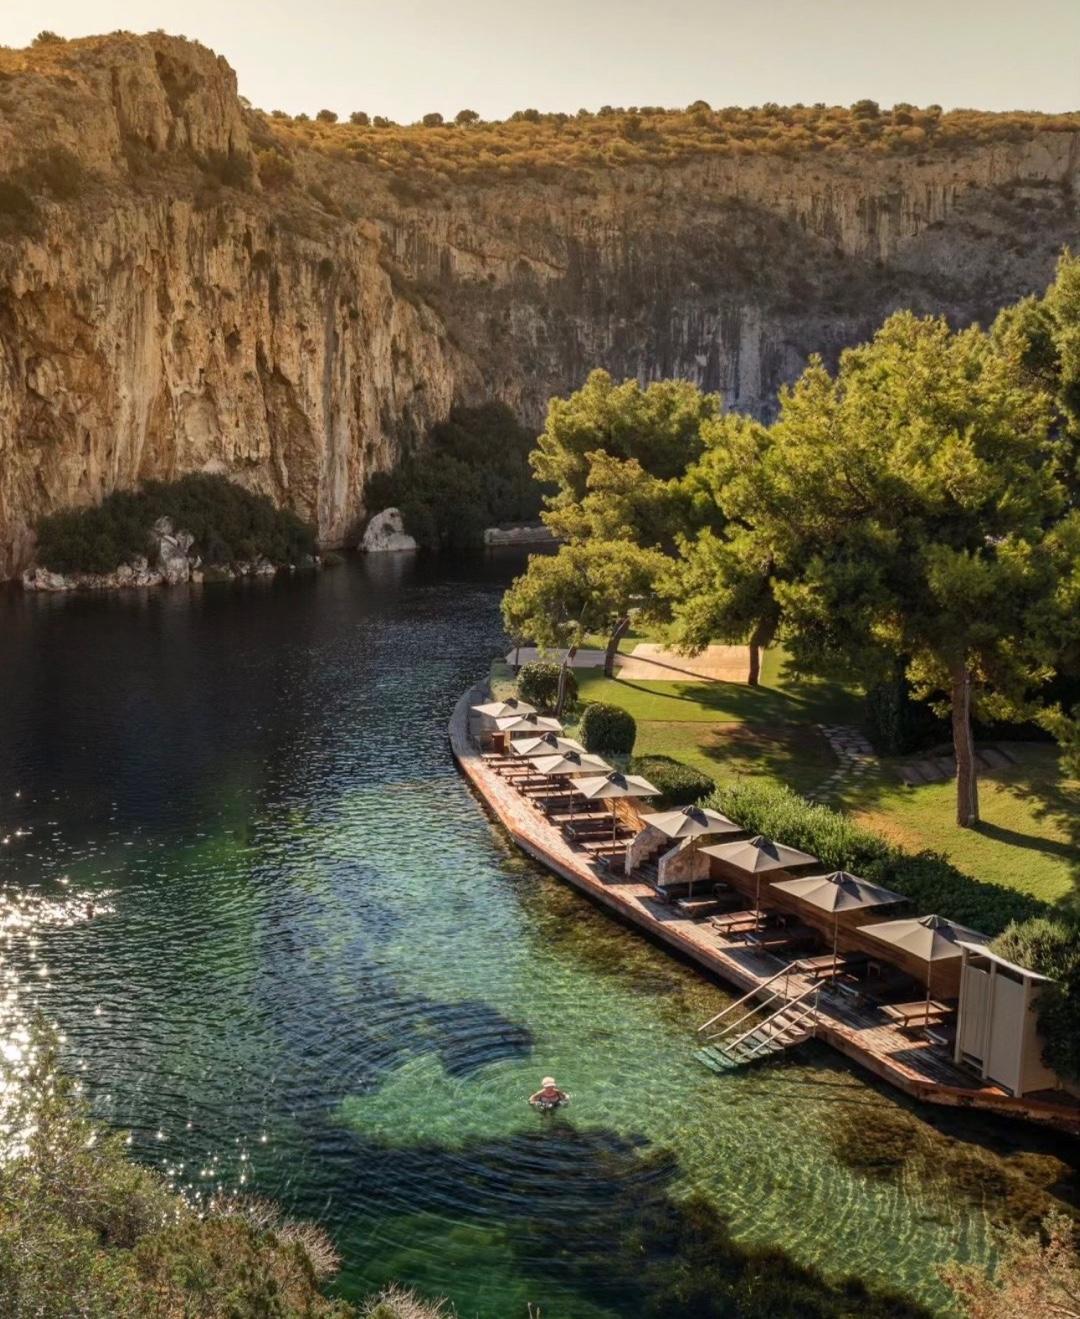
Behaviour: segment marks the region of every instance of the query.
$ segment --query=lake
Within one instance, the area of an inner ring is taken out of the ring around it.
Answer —
[[[504,1319],[538,1303],[546,1319],[701,1314],[700,1287],[716,1297],[741,1270],[759,1268],[785,1296],[803,1295],[828,1314],[844,1275],[899,1289],[935,1313],[948,1303],[936,1269],[953,1257],[990,1265],[995,1221],[1033,1221],[1053,1201],[1075,1198],[1075,1147],[1023,1127],[910,1105],[813,1043],[783,1061],[718,1078],[694,1059],[694,1028],[728,1001],[724,990],[619,924],[514,852],[454,769],[445,732],[453,703],[503,646],[498,596],[524,559],[512,551],[450,563],[398,556],[355,560],[316,576],[106,596],[0,596],[0,894],[6,926],[2,968],[16,1014],[40,1011],[64,1032],[64,1062],[82,1078],[96,1114],[131,1133],[131,1149],[194,1197],[221,1191],[264,1194],[328,1227],[345,1258],[338,1289],[353,1298],[392,1278],[452,1299],[463,1316]],[[543,1119],[525,1101],[549,1071],[574,1095],[568,1110]],[[726,1300],[715,1313],[745,1313]]]

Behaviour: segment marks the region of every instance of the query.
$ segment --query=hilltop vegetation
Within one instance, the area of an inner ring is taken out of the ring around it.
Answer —
[[[408,175],[432,174],[478,181],[495,176],[631,164],[673,165],[697,158],[763,156],[789,159],[802,154],[942,154],[990,143],[1023,141],[1038,131],[1075,131],[1080,125],[1080,114],[1051,115],[1022,112],[1003,114],[898,104],[887,111],[865,99],[848,108],[823,105],[713,108],[703,100],[682,108],[606,106],[573,114],[520,110],[506,120],[483,122],[466,109],[447,122],[437,113],[427,114],[419,124],[401,125],[359,111],[346,123],[335,122],[325,110],[313,119],[290,117],[277,110],[270,117],[270,129],[280,142],[311,147],[330,156],[343,156]]]

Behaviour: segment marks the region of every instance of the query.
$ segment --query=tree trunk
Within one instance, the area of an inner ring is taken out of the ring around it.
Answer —
[[[749,686],[755,687],[759,686],[760,674],[761,650],[771,642],[775,629],[772,620],[763,619],[755,627],[749,641],[749,668],[747,682]]]
[[[971,679],[966,664],[960,663],[952,671],[951,711],[953,738],[957,770],[957,822],[960,827],[972,827],[979,822],[978,788],[971,720]]]
[[[561,718],[565,707],[569,672],[578,647],[574,646],[568,650],[560,669],[556,706],[554,712],[555,718]]]
[[[607,644],[604,665],[604,676],[610,678],[614,676],[614,662],[618,649],[618,644],[629,628],[630,621],[628,616],[623,616],[617,622]]]

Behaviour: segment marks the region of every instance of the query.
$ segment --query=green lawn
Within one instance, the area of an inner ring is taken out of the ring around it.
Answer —
[[[581,699],[608,702],[627,708],[637,720],[658,720],[676,722],[748,722],[774,726],[785,723],[859,723],[862,711],[860,697],[840,687],[822,682],[782,677],[778,672],[781,661],[770,653],[763,664],[763,681],[757,689],[735,682],[680,682],[610,679],[604,677],[601,669],[575,669]]]
[[[809,793],[818,787],[836,767],[836,760],[823,734],[815,725],[790,723],[773,727],[748,723],[717,723],[643,720],[638,722],[638,736],[635,751],[638,755],[660,754],[670,756],[698,768],[719,784],[726,784],[745,777],[763,777],[792,787],[802,793]]]
[[[959,829],[955,823],[955,782],[907,787],[897,778],[895,767],[887,764],[856,791],[845,792],[843,805],[871,827],[913,851],[928,848],[944,853],[958,869],[975,877],[1019,888],[1049,902],[1073,901],[1080,892],[1080,783],[1062,780],[1055,747],[1043,744],[1003,743],[1017,759],[1017,765],[979,777],[982,823],[974,830]]]
[[[730,682],[678,682],[605,679],[600,669],[574,670],[582,699],[609,702],[629,710],[638,722],[637,754],[665,754],[693,765],[720,783],[755,775],[813,794],[837,765],[818,724],[862,724],[861,697],[836,685],[786,676],[783,651],[772,650],[763,657],[762,684],[756,689]],[[1018,764],[980,779],[983,824],[976,830],[960,830],[955,823],[955,786],[952,782],[907,789],[898,776],[899,761],[885,763],[835,803],[910,850],[934,849],[972,877],[1015,887],[1050,902],[1075,901],[1080,910],[1080,784],[1061,779],[1054,746],[1017,742],[1009,747]],[[630,637],[628,648],[642,638]]]

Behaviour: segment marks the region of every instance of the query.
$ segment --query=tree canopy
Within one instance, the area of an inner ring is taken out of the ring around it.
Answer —
[[[1016,323],[989,335],[974,327],[955,333],[943,320],[898,313],[889,319],[870,343],[843,353],[835,376],[814,360],[796,384],[781,395],[779,417],[766,437],[747,431],[737,462],[726,460],[707,469],[729,525],[721,537],[707,531],[684,543],[682,570],[674,576],[674,612],[683,638],[700,645],[711,635],[727,639],[757,622],[777,627],[798,669],[869,684],[886,678],[901,660],[916,695],[930,698],[951,715],[958,768],[958,822],[967,826],[979,818],[970,717],[973,709],[989,718],[1028,716],[1071,639],[1077,590],[1077,516],[1069,506],[1069,447],[1062,440],[1051,395],[1033,381],[1030,341]]]
[[[844,352],[834,373],[814,358],[796,384],[782,392],[774,425],[722,413],[720,401],[684,381],[616,384],[599,370],[571,397],[553,400],[532,464],[554,488],[543,518],[567,543],[554,559],[535,559],[507,596],[504,613],[512,633],[548,644],[574,644],[587,631],[623,626],[632,604],[658,619],[669,613],[674,643],[695,651],[712,641],[751,642],[751,681],[756,680],[758,649],[778,635],[797,670],[869,685],[903,676],[914,693],[951,719],[958,770],[957,820],[963,826],[979,820],[972,719],[1039,719],[1080,762],[1080,727],[1069,711],[1048,702],[1048,681],[1057,673],[1080,670],[1080,261],[1066,256],[1049,291],[1003,312],[989,332],[901,312],[889,318],[870,342]]]

